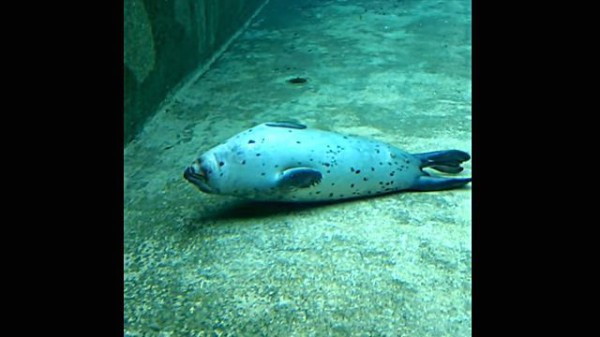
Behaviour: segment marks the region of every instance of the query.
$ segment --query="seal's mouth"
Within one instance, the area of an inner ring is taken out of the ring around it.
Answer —
[[[205,174],[197,162],[195,162],[185,170],[183,175],[185,179],[197,187],[197,188],[206,193],[212,193],[213,189],[208,185],[208,180]]]

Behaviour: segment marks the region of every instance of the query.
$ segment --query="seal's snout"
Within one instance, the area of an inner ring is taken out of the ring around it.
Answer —
[[[193,166],[191,166],[186,168],[183,175],[186,180],[190,180],[199,178],[201,176],[197,172]]]
[[[187,167],[185,171],[184,172],[184,178],[189,181],[193,183],[195,183],[195,181],[200,180],[205,181],[206,177],[202,170],[202,169],[199,162],[198,161],[194,161],[191,166]]]
[[[206,175],[199,161],[194,161],[191,166],[187,167],[184,172],[183,177],[202,191],[207,193],[211,193],[212,191],[208,184],[208,180]]]
[[[200,162],[197,160],[192,163],[192,165],[187,169],[192,173],[199,174],[197,175],[205,176],[202,169]]]

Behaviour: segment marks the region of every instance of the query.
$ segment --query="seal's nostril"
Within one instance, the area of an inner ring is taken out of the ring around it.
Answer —
[[[189,180],[190,177],[193,176],[194,172],[194,169],[191,167],[187,167],[184,172],[183,177],[184,175],[184,178]]]
[[[206,177],[203,171],[202,170],[198,170],[190,165],[184,172],[184,177],[185,179],[193,182],[194,181],[205,181]]]
[[[200,162],[200,160],[195,160],[191,165],[190,167],[195,173],[200,174],[202,173],[202,168]]]

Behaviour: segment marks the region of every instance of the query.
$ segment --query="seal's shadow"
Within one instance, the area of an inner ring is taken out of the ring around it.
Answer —
[[[306,210],[319,208],[335,204],[340,202],[322,202],[296,203],[274,202],[246,201],[235,201],[229,203],[223,204],[214,208],[201,216],[202,220],[224,220],[247,219],[257,219],[266,218],[274,216],[301,212]]]
[[[181,222],[179,230],[195,234],[199,229],[215,226],[225,225],[228,221],[245,220],[256,220],[265,219],[276,216],[295,214],[317,208],[321,208],[338,202],[300,203],[266,202],[250,201],[241,201],[237,200],[209,206],[194,216],[187,218]]]

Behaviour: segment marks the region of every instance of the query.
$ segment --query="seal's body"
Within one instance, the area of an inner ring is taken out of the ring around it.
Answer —
[[[405,190],[440,190],[460,187],[470,182],[472,178],[448,178],[432,176],[422,169],[428,167],[447,173],[457,173],[462,171],[461,163],[471,158],[467,153],[456,150],[411,154],[402,151],[386,143],[314,129],[293,122],[270,122],[261,124],[240,133],[203,154],[185,171],[184,177],[204,192],[241,197],[254,200],[303,202],[310,201],[328,201],[376,195]]]

